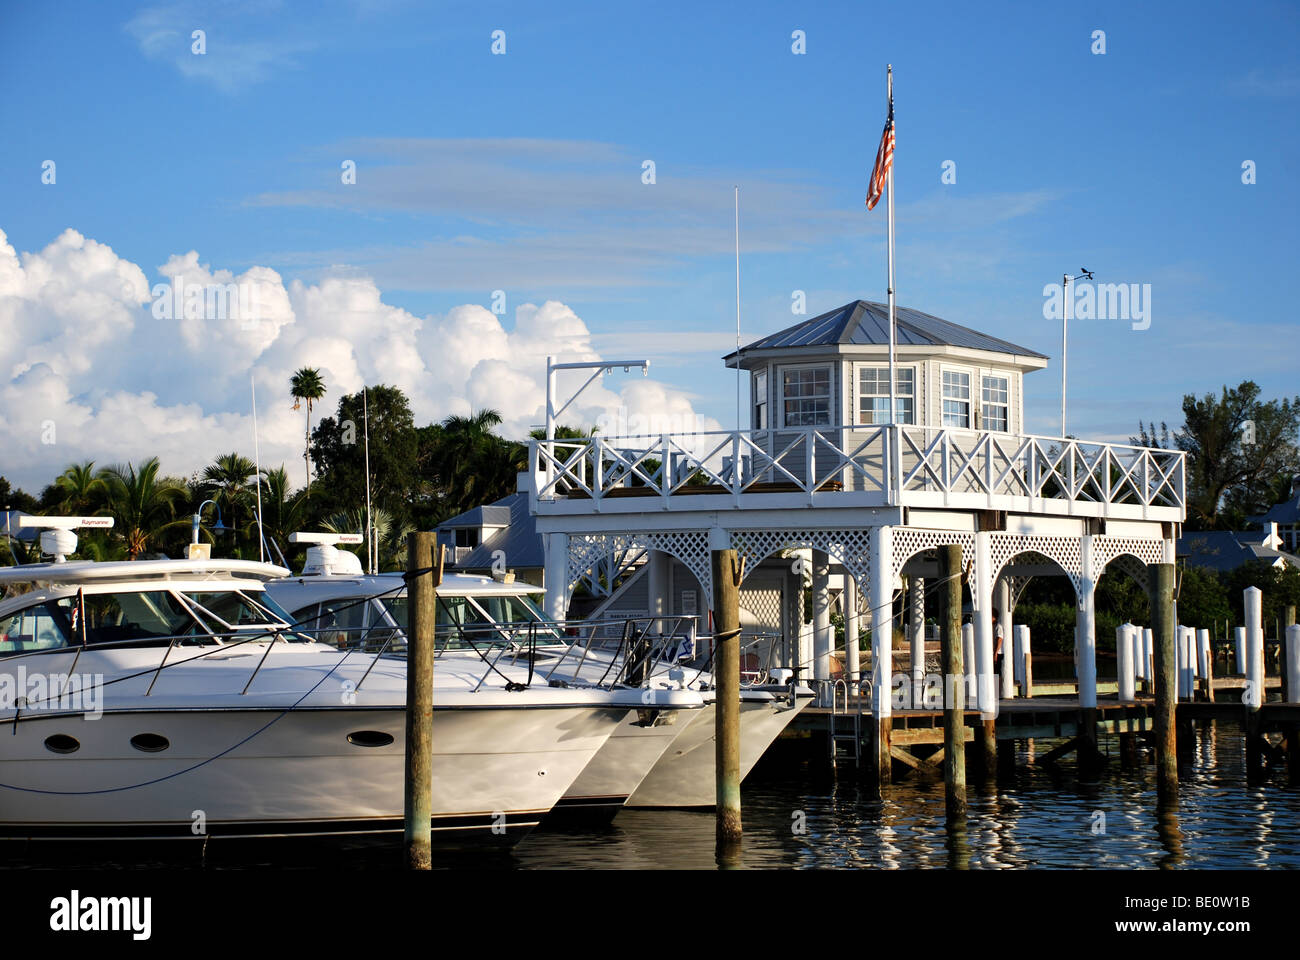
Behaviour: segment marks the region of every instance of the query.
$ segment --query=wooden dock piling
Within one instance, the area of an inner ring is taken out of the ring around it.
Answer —
[[[437,566],[433,561],[433,549],[436,536],[433,532],[413,532],[408,537],[408,574],[419,574],[410,577],[407,585],[410,611],[410,632],[407,659],[407,705],[405,723],[404,842],[407,868],[415,870],[431,870],[432,766],[432,712],[433,670],[435,650],[436,593],[442,574],[442,552],[440,548]]]
[[[964,819],[966,810],[965,733],[965,709],[966,689],[961,622],[961,590],[962,552],[959,544],[938,547],[939,576],[940,580],[938,592],[941,652],[941,672],[943,676],[944,740],[943,763],[946,813],[949,820]]]
[[[1154,718],[1154,738],[1158,795],[1173,799],[1178,794],[1178,776],[1175,734],[1177,667],[1175,654],[1174,567],[1173,563],[1161,563],[1148,566],[1148,591],[1150,599],[1153,642],[1156,706]]]

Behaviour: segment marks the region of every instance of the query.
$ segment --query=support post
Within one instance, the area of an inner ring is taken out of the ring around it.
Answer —
[[[854,576],[846,571],[844,576],[843,611],[845,634],[845,676],[851,693],[855,691],[861,678],[860,625],[858,607],[858,585]]]
[[[1243,695],[1243,702],[1246,708],[1246,761],[1248,782],[1256,781],[1262,772],[1266,754],[1261,722],[1260,709],[1266,698],[1265,683],[1262,613],[1262,592],[1254,586],[1245,589],[1243,593],[1246,639],[1246,685]]]
[[[715,532],[711,539],[711,564],[714,598],[716,710],[715,774],[716,778],[716,840],[720,850],[733,847],[740,842],[742,835],[740,784],[740,680],[739,563],[735,549],[719,547],[726,541]]]
[[[1214,686],[1214,660],[1209,629],[1200,629],[1197,634],[1198,640],[1198,658],[1203,687],[1203,694],[1207,702],[1213,703],[1215,699]]]
[[[1285,674],[1287,679],[1287,702],[1300,702],[1300,626],[1292,624],[1286,628]]]
[[[814,635],[814,679],[823,682],[818,684],[820,696],[831,676],[830,665],[834,634],[830,618],[829,581],[829,557],[824,551],[812,550],[812,596]]]
[[[1153,642],[1155,696],[1154,737],[1158,796],[1176,799],[1178,791],[1178,775],[1175,736],[1176,685],[1174,587],[1174,566],[1171,562],[1148,565],[1148,592],[1150,599]]]
[[[1246,628],[1237,626],[1234,630],[1234,663],[1235,673],[1244,677],[1246,674]]]
[[[1144,679],[1146,692],[1153,693],[1155,688],[1154,634],[1152,628],[1146,628],[1142,631],[1144,668]]]
[[[1021,696],[1025,698],[1032,698],[1033,675],[1032,664],[1032,653],[1030,628],[1026,625],[1015,625],[1015,654],[1017,662],[1017,668],[1021,685]]]
[[[1300,702],[1300,690],[1297,689],[1287,665],[1290,645],[1286,638],[1290,636],[1291,628],[1296,625],[1296,606],[1288,605],[1284,608],[1283,623],[1283,631],[1279,639],[1282,643],[1280,659],[1282,665],[1281,670],[1282,702]]]
[[[871,573],[871,615],[873,675],[872,680],[872,707],[874,754],[873,764],[878,785],[885,786],[891,782],[892,682],[893,665],[892,658],[893,607],[892,573],[892,528],[888,526],[872,528],[871,537],[872,554]]]
[[[651,618],[655,618],[650,625],[650,634],[660,635],[665,627],[665,622],[661,618],[667,617],[670,609],[669,602],[669,586],[670,558],[668,554],[657,550],[650,550],[647,559],[647,573],[648,613]]]
[[[408,535],[408,589],[411,631],[407,659],[407,704],[405,722],[404,836],[404,846],[407,868],[415,870],[431,870],[433,672],[435,648],[436,590],[442,579],[442,549],[438,549],[438,563],[434,565],[433,556],[436,535],[432,532],[414,532]]]
[[[1118,684],[1118,702],[1132,705],[1136,700],[1136,680],[1133,661],[1134,641],[1137,628],[1129,622],[1116,627],[1117,678]]]
[[[561,621],[567,618],[569,539],[568,534],[553,532],[544,535],[544,564],[545,610],[548,620]]]
[[[914,706],[922,703],[925,669],[925,619],[924,615],[925,581],[921,578],[915,576],[910,579],[909,586],[910,663]]]
[[[999,580],[995,592],[995,606],[998,611],[998,624],[1002,638],[1002,660],[999,680],[1001,689],[1000,694],[1003,699],[1012,699],[1015,694],[1015,662],[1012,653],[1012,621],[1010,584],[1005,577]]]
[[[958,544],[938,547],[940,585],[938,589],[941,651],[941,671],[943,676],[945,809],[948,819],[962,818],[966,815],[965,734],[965,702],[966,687],[963,663],[963,641],[961,635],[961,548]]]
[[[973,705],[977,702],[977,694],[975,665],[976,661],[975,650],[975,628],[973,623],[968,622],[961,625],[961,631],[963,650],[963,664],[967,703]]]
[[[1097,749],[1096,728],[1097,706],[1097,676],[1095,620],[1095,582],[1092,571],[1093,536],[1084,534],[1080,542],[1082,574],[1080,580],[1076,617],[1076,631],[1078,650],[1078,683],[1080,712],[1078,726],[1078,756],[1080,772],[1092,775],[1100,764],[1100,755]]]

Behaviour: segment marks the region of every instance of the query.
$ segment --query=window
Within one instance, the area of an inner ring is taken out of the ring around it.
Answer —
[[[860,368],[858,383],[859,401],[858,424],[888,424],[889,392],[889,368],[885,366]],[[911,367],[895,367],[895,423],[915,424],[915,370]]]
[[[1007,377],[985,376],[982,379],[982,399],[981,420],[983,429],[993,431],[1007,431],[1009,427],[1009,382]]]
[[[51,649],[68,646],[65,632],[51,610],[52,604],[39,604],[16,612],[7,617],[0,617],[0,655],[21,651]]]
[[[783,372],[784,425],[788,427],[830,425],[831,404],[830,367],[815,368],[789,369]]]
[[[66,619],[68,631],[80,644],[83,629],[78,619],[82,608],[85,612],[84,635],[88,644],[143,641],[148,645],[168,645],[173,638],[194,638],[187,642],[214,642],[177,596],[167,591],[150,591],[101,594],[84,593],[80,603],[76,594],[55,600],[58,612]]]
[[[454,530],[455,540],[455,546],[461,548],[472,548],[479,546],[479,537],[480,531],[476,528],[457,528]]]
[[[944,427],[971,428],[970,373],[944,369],[942,373],[942,422]]]
[[[753,414],[752,425],[754,429],[766,429],[770,426],[768,418],[768,378],[767,371],[756,373],[753,380]]]

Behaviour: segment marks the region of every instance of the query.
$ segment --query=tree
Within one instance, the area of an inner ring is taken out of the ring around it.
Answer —
[[[373,506],[384,509],[404,523],[421,489],[418,462],[418,438],[407,396],[397,387],[379,385],[367,388],[366,408],[369,420],[369,450],[371,499]],[[365,443],[362,393],[340,397],[335,417],[325,417],[312,434],[312,454],[316,464],[318,487],[325,490],[317,509],[324,512],[364,509],[366,501]]]
[[[269,547],[273,541],[282,551],[288,546],[288,536],[292,533],[301,530],[306,526],[308,501],[304,490],[292,491],[287,472],[283,465],[274,469],[264,470],[262,480],[263,531]]]
[[[256,473],[256,466],[252,460],[233,452],[216,457],[215,461],[205,468],[199,486],[203,496],[212,498],[223,511],[231,529],[238,535],[240,508],[255,497],[255,488],[251,482]]]
[[[1300,448],[1296,445],[1300,428],[1300,398],[1260,402],[1258,385],[1248,380],[1231,389],[1225,385],[1219,398],[1210,393],[1199,399],[1190,393],[1183,398],[1184,426],[1172,437],[1176,448],[1187,453],[1188,521],[1189,529],[1230,529],[1240,525],[1248,515],[1264,512],[1300,469]],[[1158,442],[1153,423],[1148,427],[1139,423],[1140,436],[1131,441],[1149,447],[1169,442],[1167,428]]]
[[[131,463],[106,467],[100,474],[107,487],[107,510],[114,517],[116,532],[124,541],[127,558],[133,560],[164,536],[186,521],[175,521],[176,505],[186,500],[188,493],[184,485],[171,478],[159,478],[159,459],[154,456],[137,467]]]
[[[502,423],[502,416],[494,410],[486,409],[470,416],[450,416],[430,429],[422,438],[426,446],[427,468],[432,475],[439,495],[441,518],[458,514],[479,505],[489,503],[516,491],[517,474],[528,469],[527,446],[499,437],[493,430]]]
[[[304,367],[295,372],[291,378],[291,395],[294,399],[293,410],[297,410],[305,404],[306,416],[304,459],[306,472],[306,489],[310,491],[311,477],[311,465],[310,452],[312,431],[311,430],[311,414],[314,402],[322,398],[325,391],[325,384],[317,368]]]
[[[79,464],[70,464],[45,492],[43,499],[54,508],[55,512],[64,515],[92,515],[102,506],[107,490],[106,483],[95,469],[94,461],[86,461]]]
[[[17,510],[27,513],[38,513],[39,504],[36,498],[28,494],[20,488],[13,488],[9,481],[0,475],[0,509],[7,510]]]

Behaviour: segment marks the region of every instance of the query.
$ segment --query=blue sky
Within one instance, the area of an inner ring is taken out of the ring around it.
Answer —
[[[42,251],[70,227],[158,282],[160,266],[192,250],[213,271],[277,271],[305,330],[304,298],[328,277],[364,277],[402,317],[438,318],[506,291],[508,330],[518,305],[558,300],[580,318],[600,355],[650,356],[654,378],[704,416],[732,424],[735,390],[719,359],[734,340],[732,184],[741,186],[742,314],[746,340],[792,324],[791,291],[806,291],[809,316],[856,298],[885,299],[884,204],[868,214],[862,202],[883,119],[885,63],[894,63],[898,133],[896,168],[898,301],[1050,354],[1052,365],[1026,379],[1026,417],[1033,432],[1058,432],[1060,324],[1043,319],[1043,286],[1084,265],[1102,282],[1151,283],[1151,329],[1112,319],[1070,325],[1071,433],[1102,439],[1127,438],[1140,418],[1180,422],[1179,398],[1254,377],[1269,397],[1294,392],[1297,332],[1291,290],[1300,229],[1300,13],[1294,4],[745,4],[417,4],[394,1],[311,4],[232,3],[4,5],[0,10],[0,228],[18,254]],[[158,362],[136,366],[107,345],[77,372],[50,365],[68,401],[98,417],[115,394],[147,394],[170,412],[197,405],[199,429],[248,412],[242,387],[192,392],[193,377],[156,342]],[[30,343],[24,371],[69,310],[26,304],[0,333]],[[10,476],[47,475],[86,452],[73,442],[28,449]],[[376,352],[357,361],[359,377],[387,381]],[[357,163],[356,184],[340,183],[341,161]],[[192,54],[191,30],[205,30],[207,53]],[[40,182],[44,160],[57,161],[57,184]],[[357,336],[384,337],[379,321],[359,324]],[[492,31],[505,31],[506,55],[491,54]],[[792,31],[805,31],[807,54],[792,54]],[[641,183],[642,161],[655,161],[656,184]],[[940,183],[944,161],[956,163],[956,184]],[[1105,30],[1105,54],[1091,53],[1093,31]],[[1242,184],[1244,160],[1255,162],[1257,183]]]

